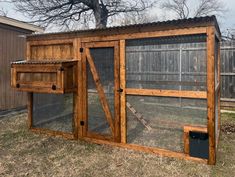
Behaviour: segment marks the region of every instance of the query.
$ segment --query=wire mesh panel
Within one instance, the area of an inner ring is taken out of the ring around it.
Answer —
[[[187,36],[181,36],[132,40],[128,40],[126,46],[126,88],[145,89],[178,90],[203,91],[207,91],[207,87],[206,80],[207,80],[206,40],[206,35],[191,35]],[[184,126],[207,126],[207,99],[193,99],[170,97],[144,96],[139,96],[127,95],[127,142],[141,145],[161,148],[179,152],[183,152],[184,147],[183,142]]]
[[[57,94],[33,93],[33,111],[32,115],[33,121],[32,120],[33,127],[38,128],[42,128],[56,131],[67,132],[73,132],[74,123],[73,102],[73,94]]]
[[[127,87],[130,88],[159,89],[190,90],[195,90],[206,91],[206,35],[196,35],[194,36],[168,37],[162,38],[139,39],[137,40],[127,40],[126,51],[126,73]]]
[[[179,152],[183,152],[183,134],[185,125],[198,126],[207,126],[207,101],[204,99],[185,99],[165,97],[139,96],[132,96],[128,95],[127,98],[127,141],[128,143],[161,148]]]
[[[111,113],[113,120],[114,118],[114,49],[112,48],[91,48],[90,51],[92,58],[99,76],[99,81],[101,82],[102,88],[105,94],[105,99],[107,100],[109,109]],[[96,87],[91,71],[89,66],[87,67],[88,79],[88,131],[103,134],[111,134],[110,126],[109,125],[105,115],[104,110],[101,104],[101,99]]]

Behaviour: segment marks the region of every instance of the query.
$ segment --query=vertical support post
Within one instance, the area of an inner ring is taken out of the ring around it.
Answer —
[[[121,94],[121,115],[121,143],[126,143],[127,141],[127,133],[126,116],[126,96],[125,92],[126,86],[126,77],[125,56],[125,40],[120,40],[120,86],[123,90],[123,92]]]
[[[81,48],[83,49],[81,55],[81,68],[82,74],[81,72],[82,80],[82,107],[81,105],[82,113],[82,117],[83,125],[80,125],[80,126],[82,129],[82,136],[85,137],[87,136],[88,126],[88,112],[87,91],[87,64],[85,51],[86,51],[85,47],[81,42]]]
[[[207,28],[207,115],[208,123],[207,128],[208,126],[209,142],[209,155],[208,164],[212,165],[215,164],[216,160],[215,145],[215,74],[214,70],[215,64],[215,34],[214,27],[210,27],[212,26],[208,27]]]
[[[79,131],[78,133],[79,128],[78,124],[78,120],[81,116],[80,115],[81,113],[79,109],[80,109],[80,104],[81,106],[80,99],[80,93],[79,85],[80,87],[79,76],[80,78],[79,74],[80,70],[79,66],[80,62],[79,63],[79,58],[81,59],[79,55],[80,41],[78,38],[75,38],[73,41],[73,58],[76,60],[78,60],[76,68],[77,68],[77,74],[76,72],[77,78],[75,75],[76,82],[75,82],[78,89],[74,94],[74,112],[74,138],[77,139],[79,135]]]
[[[77,119],[78,133],[78,137],[82,137],[83,136],[82,132],[82,128],[80,124],[80,123],[83,119],[83,88],[83,81],[82,76],[83,78],[82,71],[82,53],[80,52],[81,44],[81,40],[79,39],[77,39],[77,51],[76,49],[78,63],[77,64],[77,78],[78,82],[77,87],[78,88],[77,93],[77,103],[78,101],[77,108]]]
[[[121,141],[120,130],[120,92],[116,91],[120,89],[120,57],[120,53],[119,42],[115,42],[114,49],[114,89],[115,87],[114,93],[115,99],[114,104],[115,110],[115,114],[114,119],[115,117],[114,126],[114,139],[116,142],[120,142]]]

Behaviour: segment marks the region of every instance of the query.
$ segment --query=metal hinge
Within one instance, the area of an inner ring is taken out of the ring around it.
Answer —
[[[80,53],[84,52],[83,51],[83,48],[80,48]]]
[[[84,121],[80,121],[80,125],[83,126],[84,126],[85,122],[84,124]]]

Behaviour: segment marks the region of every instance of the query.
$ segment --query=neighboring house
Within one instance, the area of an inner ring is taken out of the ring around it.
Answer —
[[[15,90],[10,87],[10,63],[17,60],[21,59],[25,59],[26,49],[26,44],[25,35],[31,34],[35,32],[41,33],[44,31],[43,28],[33,25],[20,21],[11,18],[0,16],[0,111],[3,110],[21,107],[26,105],[27,98],[25,93],[15,91]]]

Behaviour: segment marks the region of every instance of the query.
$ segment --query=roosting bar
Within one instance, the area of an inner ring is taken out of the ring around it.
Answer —
[[[107,144],[130,149],[186,159],[212,164],[216,163],[216,148],[218,144],[220,125],[220,47],[219,43],[221,34],[215,16],[195,18],[107,28],[58,33],[31,35],[27,37],[27,60],[12,63],[11,67],[12,75],[11,86],[20,91],[28,91],[29,127],[32,131],[65,137],[71,139],[81,139],[101,144]]]

